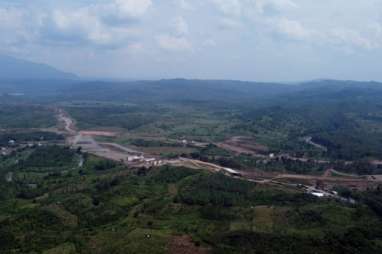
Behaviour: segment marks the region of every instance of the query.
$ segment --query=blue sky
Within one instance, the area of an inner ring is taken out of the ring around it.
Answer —
[[[187,78],[232,79],[266,81],[296,81],[320,78],[352,79],[359,80],[382,80],[381,64],[382,60],[382,0],[174,0],[70,0],[62,1],[40,0],[0,0],[0,53],[45,63],[87,77],[147,79],[183,77]]]

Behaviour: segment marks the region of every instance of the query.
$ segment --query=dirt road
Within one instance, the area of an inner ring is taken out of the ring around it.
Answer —
[[[273,160],[279,160],[286,159],[288,160],[304,162],[304,163],[311,162],[319,164],[327,164],[331,162],[327,160],[320,160],[311,158],[307,158],[295,157],[285,153],[283,154],[278,154],[266,155],[267,147],[263,146],[259,144],[255,143],[255,141],[249,138],[237,136],[238,137],[233,137],[223,142],[214,144],[222,149],[230,151],[237,154],[248,154],[254,157],[262,159]]]
[[[316,148],[326,152],[328,151],[327,147],[324,146],[320,144],[316,143],[313,141],[313,137],[305,137],[304,140],[306,143],[312,146],[316,147]]]
[[[216,164],[185,158],[170,160],[154,159],[152,158],[149,160],[160,161],[160,164],[152,164],[155,166],[167,164],[167,165],[182,166],[199,169],[203,169],[212,172],[222,172],[228,175],[241,178],[249,181],[266,184],[271,183],[280,183],[281,180],[285,181],[295,181],[308,182],[312,185],[319,181],[332,186],[337,185],[342,185],[364,189],[374,185],[382,183],[382,178],[374,176],[372,177],[358,177],[338,172],[333,169],[328,169],[323,176],[284,174],[273,173],[272,175],[255,176],[247,172],[243,172],[221,166]],[[140,156],[142,163],[150,156],[143,153],[115,143],[107,143],[97,142],[92,134],[99,132],[89,131],[77,131],[74,120],[65,112],[61,108],[58,112],[58,120],[65,131],[67,135],[67,143],[71,146],[76,148],[81,147],[83,151],[92,154],[108,159],[122,162],[129,165],[129,156]],[[289,159],[293,159],[302,160],[298,158],[289,157]],[[238,152],[243,152],[243,150],[238,150],[234,149]],[[326,161],[320,161],[320,163],[326,163]],[[331,176],[334,174],[338,175],[335,177]]]
[[[58,117],[57,115],[58,121],[60,126],[63,125],[63,128],[68,134],[73,135],[77,133],[74,120],[63,110],[62,109],[58,109]]]
[[[75,125],[75,121],[63,110],[59,108],[57,116],[58,120],[60,126],[62,126],[67,135],[67,144],[75,148],[81,147],[82,151],[101,157],[112,160],[122,162],[127,162],[129,157],[132,156],[141,155],[142,153],[120,145],[113,143],[100,143],[96,141],[93,135],[95,135],[99,132],[91,131],[88,132],[84,131],[78,131]]]

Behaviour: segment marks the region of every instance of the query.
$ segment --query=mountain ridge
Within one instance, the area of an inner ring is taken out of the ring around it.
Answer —
[[[5,81],[9,81],[30,80],[57,80],[61,79],[75,80],[79,78],[77,75],[67,72],[62,71],[51,66],[46,64],[38,63],[9,56],[5,55],[0,55],[0,80]]]

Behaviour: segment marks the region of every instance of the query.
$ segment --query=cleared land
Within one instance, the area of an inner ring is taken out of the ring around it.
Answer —
[[[69,144],[74,147],[80,147],[86,152],[105,158],[124,163],[131,166],[157,166],[166,165],[183,166],[198,169],[204,169],[213,172],[222,172],[228,175],[264,184],[271,184],[273,183],[280,184],[280,180],[293,182],[300,181],[305,184],[317,187],[317,183],[321,183],[321,188],[330,189],[336,186],[341,186],[354,189],[364,190],[377,187],[382,182],[380,177],[365,176],[361,178],[350,174],[343,174],[332,169],[325,171],[324,176],[287,174],[283,173],[275,173],[270,175],[262,174],[249,174],[246,172],[225,167],[216,164],[188,158],[168,159],[162,159],[154,155],[147,154],[115,143],[104,143],[96,141],[95,136],[114,137],[118,134],[113,132],[101,131],[77,131],[75,124],[68,114],[61,110],[58,116],[59,121],[64,122],[68,137],[67,139]],[[269,150],[264,146],[256,144],[254,140],[247,137],[238,136],[232,138],[225,142],[216,144],[218,147],[240,153],[244,153],[263,158],[272,159],[276,159],[281,157],[295,160],[308,161],[308,158],[296,158],[285,155],[274,155],[272,156],[259,154],[259,152],[265,153]],[[134,156],[141,156],[135,160],[130,160]],[[327,161],[318,160],[319,163],[327,163]]]

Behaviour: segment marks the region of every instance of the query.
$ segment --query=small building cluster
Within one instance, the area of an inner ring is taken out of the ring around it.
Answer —
[[[146,167],[159,166],[161,166],[165,164],[164,161],[156,158],[147,158],[142,155],[132,155],[127,158],[127,162],[133,164],[135,164]]]
[[[237,171],[230,168],[228,168],[224,167],[223,170],[230,175],[236,177],[241,177],[242,175],[241,173]]]
[[[7,148],[3,147],[1,147],[1,155],[4,156],[8,155],[9,154],[9,150]]]

